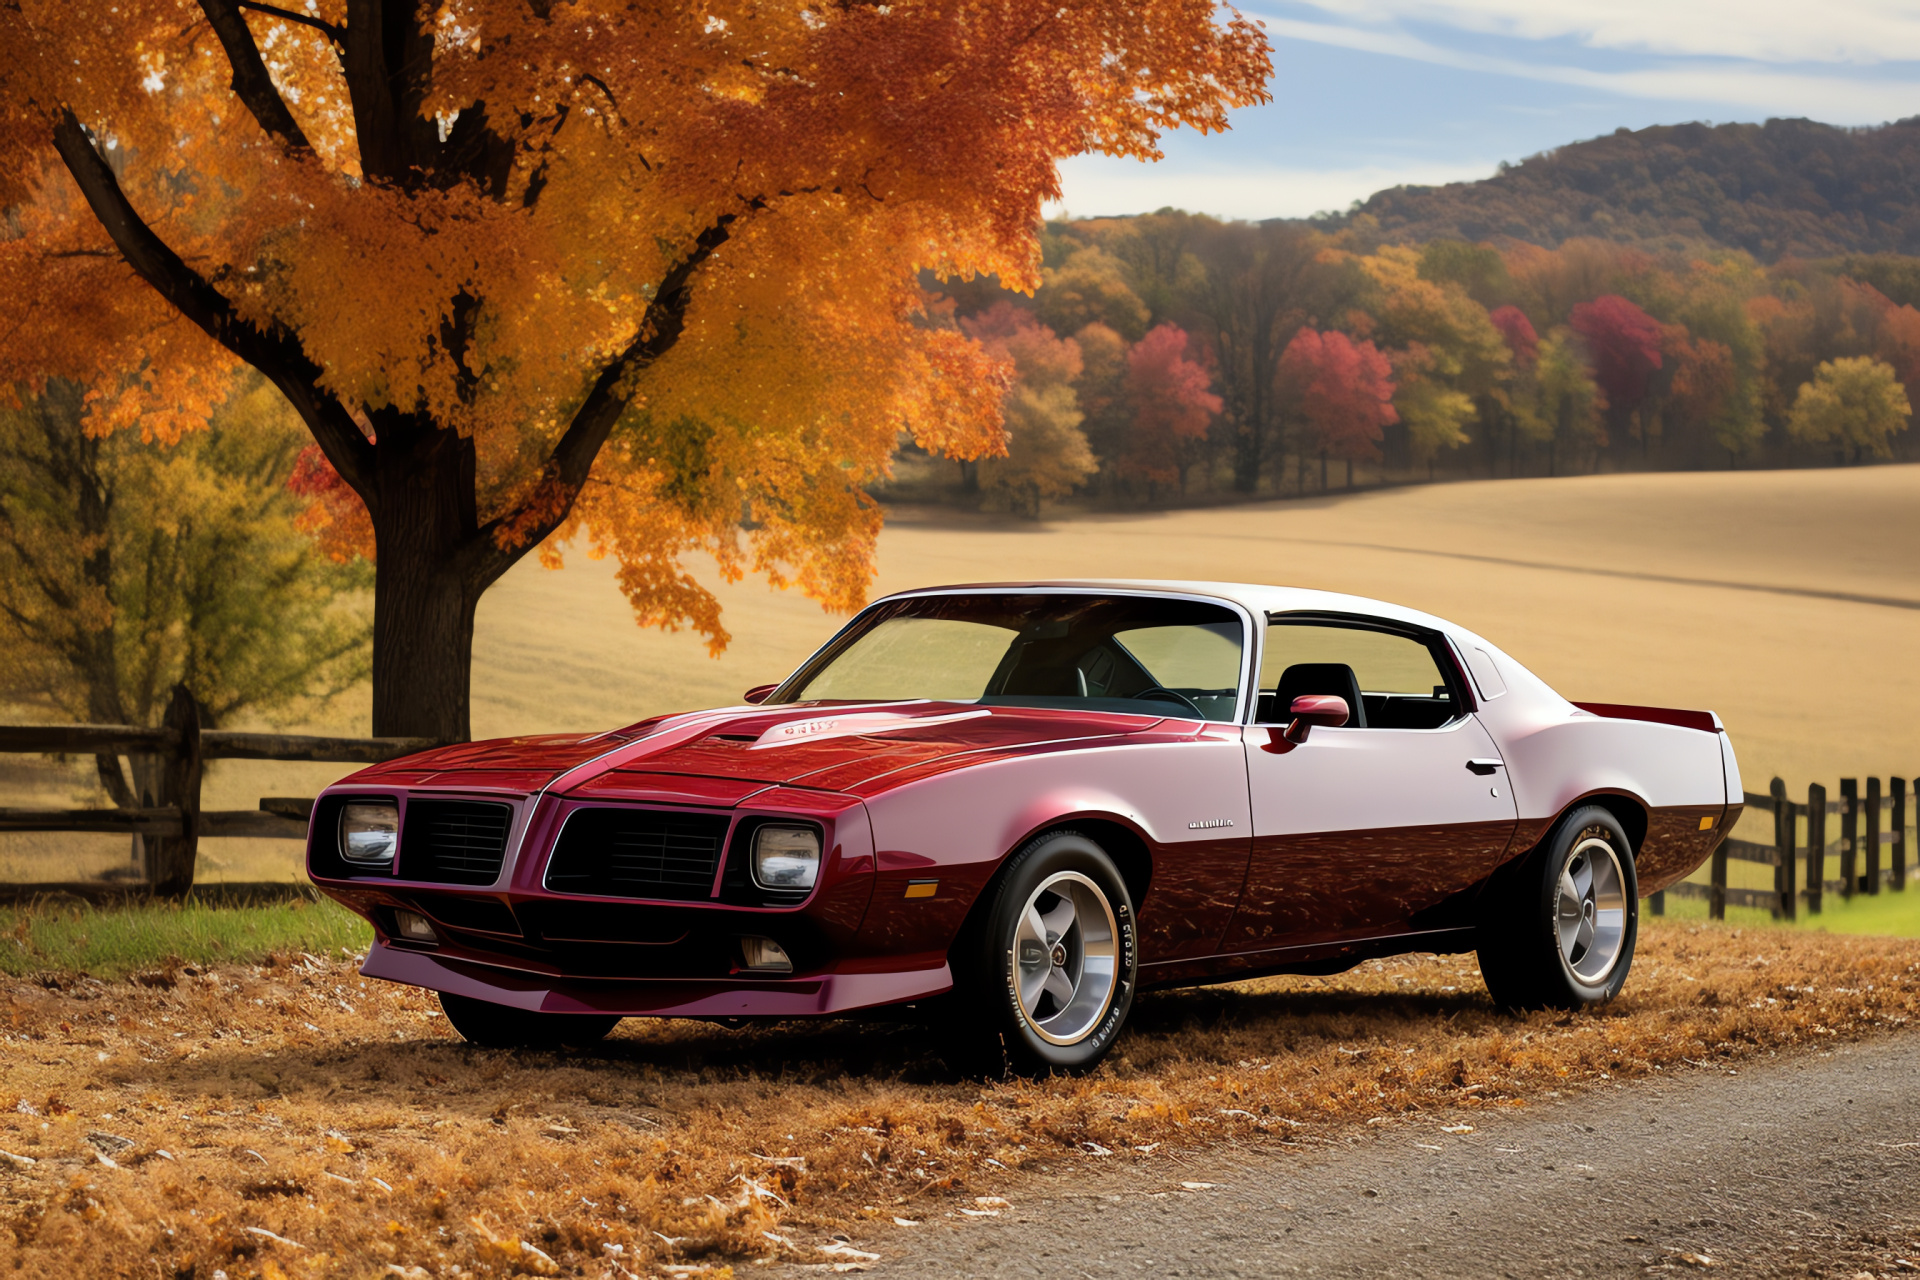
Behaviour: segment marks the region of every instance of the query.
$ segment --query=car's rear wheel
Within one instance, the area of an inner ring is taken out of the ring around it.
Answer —
[[[1039,836],[1012,857],[980,928],[957,949],[957,981],[964,1004],[962,1025],[954,1028],[968,1063],[974,1067],[1028,1074],[1083,1071],[1092,1067],[1110,1050],[1129,1013],[1137,980],[1137,949],[1133,905],[1124,880],[1103,848],[1083,835],[1068,831]]]
[[[592,1044],[605,1038],[622,1019],[613,1015],[548,1013],[521,1009],[441,991],[439,1001],[452,1027],[467,1041],[487,1048],[551,1048]]]
[[[1638,898],[1632,847],[1618,820],[1604,808],[1589,805],[1570,814],[1493,899],[1480,927],[1479,960],[1488,989],[1497,1004],[1513,1008],[1576,1008],[1603,1003],[1617,996],[1627,978],[1637,938]]]

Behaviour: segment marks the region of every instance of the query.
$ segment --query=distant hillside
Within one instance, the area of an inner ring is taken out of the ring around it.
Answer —
[[[1453,237],[1476,241],[1508,238],[1551,247],[1576,236],[1685,245],[1709,242],[1745,249],[1768,263],[1786,255],[1813,257],[1866,253],[1920,253],[1920,116],[1876,129],[1844,129],[1800,119],[1716,126],[1689,124],[1628,131],[1568,145],[1524,161],[1487,180],[1436,187],[1400,187],[1377,193],[1356,212],[1375,218],[1384,237],[1400,241]]]

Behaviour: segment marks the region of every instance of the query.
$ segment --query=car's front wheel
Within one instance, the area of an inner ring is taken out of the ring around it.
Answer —
[[[613,1015],[550,1013],[516,1008],[441,991],[438,999],[451,1025],[465,1040],[487,1048],[550,1048],[586,1045],[603,1040],[622,1019]]]
[[[1012,857],[981,927],[963,947],[957,976],[967,1000],[966,1027],[958,1029],[975,1064],[1027,1074],[1088,1070],[1110,1050],[1130,1010],[1137,980],[1137,944],[1133,905],[1125,882],[1104,849],[1083,835],[1068,831],[1039,836]]]
[[[1479,958],[1485,982],[1496,1003],[1508,1008],[1576,1008],[1603,1003],[1617,995],[1627,978],[1637,938],[1637,883],[1631,846],[1618,820],[1604,808],[1589,806],[1569,814],[1550,839],[1521,866],[1502,892],[1494,895],[1480,926]]]

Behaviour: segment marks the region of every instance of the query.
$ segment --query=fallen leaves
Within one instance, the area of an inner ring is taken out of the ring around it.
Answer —
[[[1375,1118],[1428,1154],[1477,1129],[1464,1118],[1610,1077],[1623,1083],[1690,1058],[1717,1070],[1813,1038],[1815,1026],[1853,1036],[1920,1015],[1920,948],[1905,942],[1780,934],[1764,967],[1725,931],[1648,923],[1628,993],[1601,1012],[1507,1017],[1484,1000],[1469,957],[1412,957],[1369,963],[1339,978],[1289,978],[1145,997],[1111,1064],[1087,1077],[977,1084],[947,1074],[912,1027],[793,1023],[728,1031],[700,1023],[631,1021],[601,1050],[555,1054],[485,1052],[457,1044],[426,994],[357,978],[349,963],[328,961],[187,975],[172,989],[76,980],[59,989],[0,985],[0,1195],[38,1216],[39,1234],[18,1244],[0,1229],[0,1267],[53,1275],[82,1250],[107,1274],[163,1269],[258,1276],[273,1253],[298,1280],[375,1275],[404,1280],[491,1268],[491,1275],[718,1276],[748,1259],[850,1271],[878,1265],[856,1239],[834,1253],[812,1243],[857,1221],[877,1231],[1010,1218],[1023,1170],[1061,1175],[1134,1163],[1157,1170],[1158,1195],[1211,1195],[1195,1157],[1219,1140],[1330,1143]],[[1710,1010],[1692,998],[1704,983],[1722,996]]]

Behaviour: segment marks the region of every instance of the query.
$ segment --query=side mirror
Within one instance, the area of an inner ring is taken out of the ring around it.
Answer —
[[[1304,695],[1294,699],[1290,706],[1291,720],[1284,733],[1284,738],[1297,745],[1305,742],[1311,729],[1316,726],[1332,728],[1346,725],[1350,718],[1350,709],[1346,700],[1338,696]]]
[[[779,687],[777,683],[757,686],[749,689],[743,696],[743,701],[748,704],[757,705],[762,703]]]

